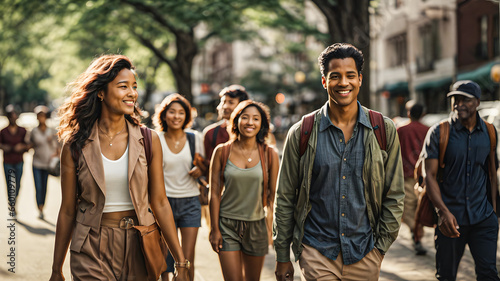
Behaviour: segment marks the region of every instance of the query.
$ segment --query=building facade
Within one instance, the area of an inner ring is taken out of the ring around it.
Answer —
[[[373,59],[376,65],[372,69],[372,92],[377,93],[378,103],[382,111],[391,116],[406,116],[404,105],[411,98],[425,104],[429,113],[437,113],[449,111],[449,107],[446,95],[453,81],[467,79],[474,80],[482,86],[484,100],[499,99],[496,93],[499,86],[490,79],[490,71],[498,57],[498,3],[485,0],[381,0],[371,19],[372,29]]]

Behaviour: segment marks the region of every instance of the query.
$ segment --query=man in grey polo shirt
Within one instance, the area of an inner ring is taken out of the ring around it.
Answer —
[[[363,54],[351,44],[337,43],[326,48],[318,59],[322,76],[322,83],[328,94],[328,102],[315,113],[315,119],[305,153],[300,156],[299,149],[302,121],[294,125],[289,131],[285,145],[280,169],[275,207],[274,240],[277,258],[276,273],[277,280],[293,280],[293,267],[290,261],[290,243],[306,280],[378,280],[382,260],[385,253],[396,238],[400,227],[404,197],[404,176],[399,141],[394,123],[388,118],[384,117],[386,131],[387,147],[385,151],[381,149],[377,141],[367,108],[361,106],[357,99],[362,80]]]

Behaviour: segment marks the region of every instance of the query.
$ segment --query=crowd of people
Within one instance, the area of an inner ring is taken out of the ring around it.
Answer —
[[[70,96],[58,110],[60,121],[57,131],[47,126],[48,107],[42,106],[35,108],[39,125],[30,132],[16,124],[17,113],[12,105],[5,110],[10,124],[0,132],[0,148],[4,154],[4,171],[16,175],[15,198],[19,192],[23,166],[23,153],[34,148],[33,172],[39,216],[42,220],[51,160],[60,156],[60,169],[62,200],[57,221],[51,280],[64,280],[62,268],[69,247],[72,280],[157,280],[195,280],[195,248],[202,217],[210,228],[209,243],[218,256],[224,280],[247,281],[259,280],[270,243],[276,253],[276,280],[293,280],[294,272],[291,253],[298,263],[303,280],[378,280],[384,257],[397,237],[402,222],[408,225],[413,235],[415,254],[424,256],[427,251],[420,242],[423,226],[414,218],[422,194],[414,172],[418,159],[424,161],[426,191],[436,213],[436,279],[455,281],[460,260],[467,244],[475,260],[477,280],[499,280],[496,264],[498,220],[495,214],[498,194],[496,171],[496,130],[480,118],[477,112],[481,93],[479,85],[471,81],[457,81],[449,94],[452,110],[449,118],[430,128],[419,122],[426,109],[414,101],[406,103],[410,123],[398,128],[391,119],[361,105],[357,98],[363,79],[363,54],[353,45],[338,42],[326,48],[317,59],[328,100],[321,108],[305,116],[288,130],[280,160],[273,135],[269,107],[252,99],[242,85],[231,85],[221,90],[217,109],[219,121],[200,132],[191,129],[194,109],[182,93],[169,95],[155,108],[154,131],[142,125],[135,69],[130,59],[122,55],[104,55],[97,58],[70,86]],[[168,254],[157,253],[166,265],[152,277],[141,234],[135,226],[157,226],[168,246]],[[209,185],[208,204],[201,197]],[[440,151],[444,137],[447,142],[446,150]]]

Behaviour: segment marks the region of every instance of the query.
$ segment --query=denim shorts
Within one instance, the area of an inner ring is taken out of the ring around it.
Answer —
[[[176,228],[193,227],[201,227],[201,206],[198,195],[193,197],[177,198],[168,198],[172,210]],[[170,252],[169,252],[166,260],[167,264],[167,268],[166,272],[174,272],[174,260]]]
[[[190,227],[201,227],[201,205],[198,196],[193,197],[177,198],[168,198],[173,214],[175,224],[177,228]]]
[[[223,240],[221,251],[241,251],[245,254],[253,256],[265,256],[268,252],[268,238],[265,218],[257,221],[243,221],[220,217],[219,224],[220,230]]]

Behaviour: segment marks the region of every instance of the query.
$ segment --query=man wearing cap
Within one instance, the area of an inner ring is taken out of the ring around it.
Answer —
[[[439,168],[439,140],[440,136],[439,123],[432,126],[427,134],[422,153],[425,159],[426,183],[428,195],[436,209],[438,216],[438,226],[435,231],[436,263],[436,276],[438,280],[455,280],[459,263],[467,243],[475,262],[477,280],[499,280],[496,264],[497,241],[498,235],[498,221],[494,211],[496,206],[495,200],[488,201],[488,187],[489,182],[488,165],[488,157],[490,150],[490,140],[486,125],[477,112],[477,108],[480,102],[481,89],[478,84],[469,80],[456,82],[447,96],[451,98],[452,113],[448,121],[450,124],[449,139],[444,158],[445,168]],[[437,178],[439,173],[439,183]]]

